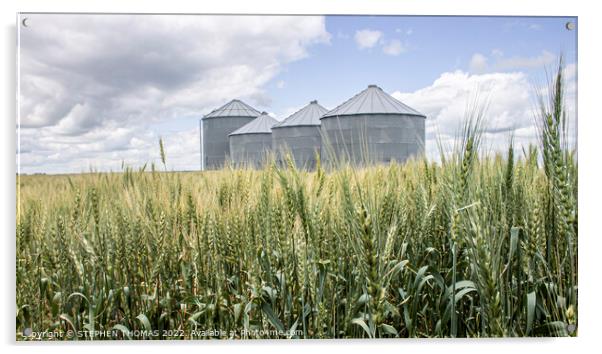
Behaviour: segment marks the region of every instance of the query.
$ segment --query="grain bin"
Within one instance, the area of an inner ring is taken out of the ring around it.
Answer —
[[[313,169],[316,164],[316,154],[320,153],[321,142],[320,125],[320,117],[328,111],[314,100],[300,110],[294,113],[283,121],[277,124],[272,127],[272,142],[277,161],[280,165],[284,165],[284,161],[286,154],[290,154],[296,166],[302,168]]]
[[[271,129],[278,121],[270,116],[264,111],[260,116],[233,132],[229,135],[229,143],[232,163],[237,166],[261,167],[267,155],[271,150],[272,144]]]
[[[260,115],[260,112],[243,102],[235,99],[221,107],[212,111],[201,119],[201,169],[218,169],[223,167],[225,161],[230,155],[228,135],[239,128],[250,122]]]
[[[327,113],[321,117],[322,146],[321,155],[323,160],[331,165],[338,161],[348,161],[354,164],[359,165],[370,163],[387,163],[394,160],[400,162],[407,160],[411,156],[424,155],[425,127],[426,116],[397,100],[375,85],[369,85],[366,89]]]

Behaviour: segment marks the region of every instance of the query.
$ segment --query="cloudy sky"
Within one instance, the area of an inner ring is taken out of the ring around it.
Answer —
[[[235,97],[282,120],[315,98],[326,108],[333,108],[371,84],[376,84],[398,99],[427,115],[427,153],[431,158],[437,155],[436,137],[451,144],[468,105],[477,95],[488,103],[486,145],[489,150],[502,149],[513,131],[518,144],[537,143],[533,121],[537,89],[545,86],[557,63],[559,52],[565,55],[569,117],[575,120],[576,74],[576,30],[569,31],[564,27],[569,18],[338,16],[284,16],[42,15],[27,14],[26,27],[19,25],[19,102],[17,162],[20,173],[74,173],[95,170],[120,170],[122,162],[135,167],[158,160],[158,137],[165,140],[168,168],[176,170],[194,170],[199,168],[200,153],[198,119]]]

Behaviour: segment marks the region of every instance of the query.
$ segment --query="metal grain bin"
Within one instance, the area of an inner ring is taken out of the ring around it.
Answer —
[[[316,163],[316,154],[320,153],[321,142],[320,125],[320,117],[329,111],[314,100],[304,107],[281,122],[272,127],[272,142],[277,161],[281,165],[285,165],[285,155],[289,153],[298,168],[314,169]]]
[[[323,115],[321,119],[322,144],[321,159],[330,164],[347,161],[357,165],[375,163],[404,162],[411,156],[416,156],[424,154],[425,131],[425,122],[426,116],[397,100],[375,85],[370,86],[339,106]]]
[[[271,127],[279,122],[270,116],[264,111],[260,116],[230,134],[229,135],[229,143],[232,163],[236,166],[261,167],[267,155],[271,150],[272,146]]]
[[[223,167],[225,160],[229,158],[230,154],[228,135],[253,120],[260,115],[260,112],[243,102],[235,99],[204,116],[201,120],[201,169],[218,169]]]

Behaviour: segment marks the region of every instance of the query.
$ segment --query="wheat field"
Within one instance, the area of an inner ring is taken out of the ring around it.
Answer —
[[[319,167],[311,172],[271,164],[262,170],[228,168],[204,172],[167,172],[165,166],[149,170],[124,167],[122,172],[53,176],[18,176],[16,251],[16,339],[32,339],[31,333],[39,333],[37,339],[134,339],[469,337],[556,336],[577,335],[577,163],[573,152],[564,146],[560,70],[548,110],[542,108],[540,145],[527,148],[515,157],[511,140],[506,154],[479,154],[480,119],[468,119],[457,147],[437,164],[421,158],[404,163],[359,168],[341,164],[335,168]]]

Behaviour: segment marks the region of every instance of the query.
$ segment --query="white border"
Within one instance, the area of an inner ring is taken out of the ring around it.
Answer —
[[[77,353],[83,350],[94,353],[117,349],[114,345],[124,345],[123,350],[141,349],[146,353],[190,350],[199,351],[214,351],[277,352],[298,353],[317,350],[336,350],[367,353],[376,345],[378,351],[399,350],[424,353],[433,352],[440,353],[448,349],[465,353],[506,353],[514,349],[527,352],[579,352],[597,344],[597,330],[600,326],[601,306],[597,300],[601,290],[598,260],[602,246],[599,223],[594,222],[599,218],[600,202],[599,145],[602,117],[600,112],[601,78],[599,66],[602,61],[599,39],[596,34],[602,33],[600,14],[595,2],[523,0],[481,1],[469,0],[371,0],[333,0],[329,1],[307,0],[293,2],[270,0],[241,1],[223,0],[216,2],[173,0],[166,1],[82,0],[26,0],[16,1],[0,1],[2,24],[2,72],[3,84],[1,90],[3,116],[2,120],[3,144],[2,155],[2,202],[1,224],[4,228],[2,269],[3,289],[0,293],[3,317],[0,321],[2,344],[8,351]],[[422,15],[519,15],[578,16],[579,72],[579,139],[580,236],[579,257],[579,337],[558,339],[412,340],[389,340],[383,341],[341,340],[283,342],[279,341],[152,343],[104,343],[97,345],[51,343],[43,346],[32,344],[15,344],[15,296],[14,292],[15,278],[15,158],[16,136],[15,132],[16,44],[16,12],[52,12],[217,13],[292,14],[389,14]]]

